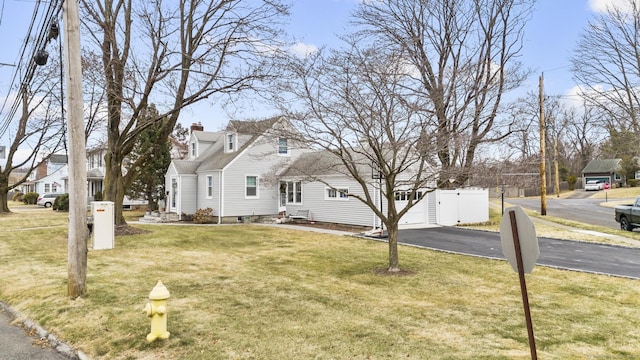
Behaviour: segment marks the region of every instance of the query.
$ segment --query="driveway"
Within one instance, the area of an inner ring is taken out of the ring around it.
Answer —
[[[536,264],[556,268],[636,279],[640,279],[640,249],[611,245],[544,238],[539,238],[540,256]],[[474,230],[456,227],[433,227],[421,229],[407,229],[399,231],[399,242],[403,244],[443,251],[495,259],[506,259],[502,254],[500,238],[498,233]]]

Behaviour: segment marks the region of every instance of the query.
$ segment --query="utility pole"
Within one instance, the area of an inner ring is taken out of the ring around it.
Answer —
[[[66,0],[63,5],[65,58],[66,96],[66,101],[68,105],[69,167],[69,218],[68,241],[68,297],[75,298],[86,294],[87,260],[87,242],[88,238],[87,217],[87,185],[86,162],[86,148],[84,134],[84,125],[82,87],[82,71],[80,51],[79,13],[77,1]]]
[[[559,163],[558,158],[558,135],[556,132],[555,136],[554,145],[554,164],[555,184],[555,188],[554,188],[557,199],[558,197],[559,199],[560,191]]]
[[[540,180],[541,202],[541,208],[540,215],[546,215],[546,166],[545,159],[546,155],[545,146],[545,127],[544,106],[543,75],[542,73],[539,78],[539,106],[540,128]]]

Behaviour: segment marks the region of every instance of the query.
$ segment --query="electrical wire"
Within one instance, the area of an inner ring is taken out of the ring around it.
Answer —
[[[28,30],[27,35],[21,47],[18,64],[12,78],[7,95],[0,110],[0,114],[3,113],[12,90],[16,83],[18,77],[24,70],[24,74],[21,78],[20,84],[18,91],[8,112],[5,116],[0,127],[0,138],[4,135],[9,127],[19,107],[20,103],[28,90],[29,85],[33,79],[38,65],[35,62],[35,56],[39,50],[43,50],[50,39],[49,34],[52,23],[58,18],[62,8],[62,1],[58,0],[50,1],[47,9],[38,28],[38,34],[30,51],[30,56],[26,58],[28,44],[30,41],[42,2],[38,0],[36,4]]]

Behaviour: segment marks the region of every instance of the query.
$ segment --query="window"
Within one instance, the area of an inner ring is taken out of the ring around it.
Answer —
[[[191,155],[192,157],[196,157],[196,144],[197,143],[193,142],[191,144]]]
[[[278,154],[281,155],[288,155],[289,153],[288,143],[288,139],[286,138],[279,138],[278,147]]]
[[[286,204],[302,204],[302,184],[299,180],[298,182],[287,182],[286,191]]]
[[[208,198],[212,198],[213,196],[213,178],[211,175],[207,175],[209,176],[206,176],[207,195],[206,197]]]
[[[326,191],[326,198],[324,199],[333,200],[348,200],[348,193],[349,193],[348,189],[344,188],[327,188]]]
[[[246,176],[246,188],[245,197],[249,198],[257,198],[258,196],[258,177],[256,176]]]
[[[410,198],[411,191],[396,191],[395,194],[395,200],[398,201],[408,201]],[[416,191],[413,196],[413,200],[416,201],[422,198],[424,192],[420,191]]]
[[[45,183],[44,186],[44,192],[47,193],[51,192],[50,188],[50,184],[49,183]]]
[[[231,152],[235,150],[235,134],[228,134],[227,137],[227,148],[229,152]]]

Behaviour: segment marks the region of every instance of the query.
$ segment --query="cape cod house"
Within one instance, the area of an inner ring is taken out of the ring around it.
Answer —
[[[186,215],[193,214],[199,209],[211,208],[215,217],[221,222],[236,221],[251,217],[277,214],[280,194],[277,181],[275,177],[302,153],[309,151],[296,146],[291,139],[277,137],[275,130],[280,126],[290,126],[286,119],[278,116],[270,119],[258,121],[230,121],[225,131],[215,132],[206,132],[200,127],[192,127],[189,143],[189,158],[185,160],[172,160],[166,174],[165,187],[167,194],[167,212],[177,213],[181,219]]]
[[[166,173],[165,184],[167,199],[167,212],[177,213],[182,220],[200,209],[211,208],[219,223],[252,220],[260,216],[275,216],[284,213],[308,220],[378,227],[379,221],[372,210],[360,201],[348,195],[363,195],[364,191],[360,184],[343,172],[333,171],[331,166],[317,166],[314,177],[323,181],[314,180],[308,176],[301,176],[293,165],[301,163],[320,165],[328,161],[322,154],[298,146],[290,139],[278,137],[277,126],[290,126],[286,119],[279,117],[260,121],[231,121],[223,132],[204,132],[201,126],[193,126],[189,142],[189,158],[185,160],[173,160]],[[488,220],[488,192],[484,189],[437,191],[425,190],[414,195],[418,197],[425,197],[402,218],[401,224],[432,224],[451,225]],[[369,191],[384,209],[387,205],[379,194],[379,182],[370,180]],[[396,206],[404,207],[408,200],[409,192],[398,189],[395,195]]]

